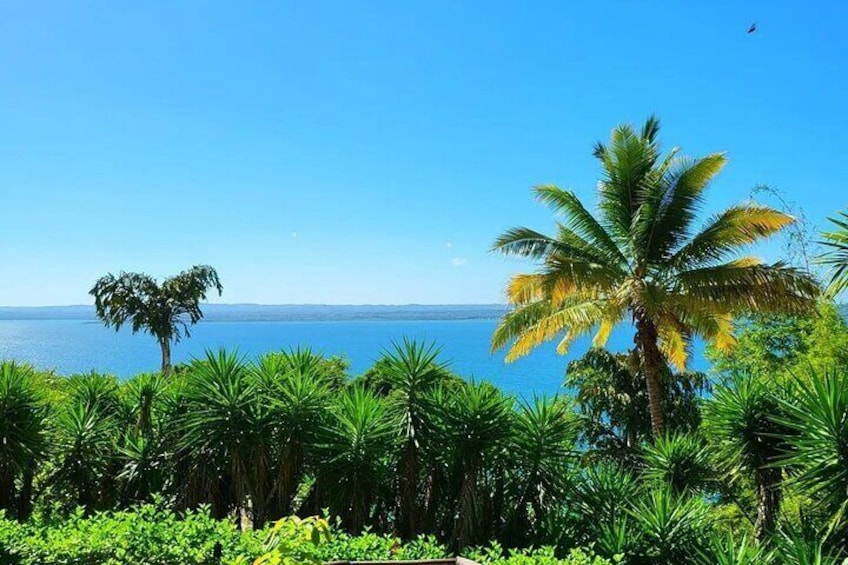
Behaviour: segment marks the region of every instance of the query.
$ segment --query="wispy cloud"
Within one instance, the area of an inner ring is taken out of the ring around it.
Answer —
[[[451,249],[453,245],[451,241],[447,241],[445,244],[446,248]]]
[[[294,231],[290,233],[292,238],[297,238],[298,236],[298,232]]]
[[[454,267],[460,267],[464,266],[467,262],[466,258],[456,257],[454,257],[451,262]]]

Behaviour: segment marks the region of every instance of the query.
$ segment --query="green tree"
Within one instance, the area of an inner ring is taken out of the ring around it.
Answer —
[[[779,231],[793,221],[789,216],[770,208],[750,203],[733,206],[710,219],[696,234],[693,225],[703,199],[705,188],[726,164],[724,154],[712,154],[696,160],[679,157],[675,149],[662,158],[657,138],[660,123],[652,116],[638,132],[627,124],[614,128],[609,145],[597,144],[594,154],[601,163],[599,217],[592,216],[573,192],[548,185],[534,189],[538,198],[553,208],[560,218],[554,237],[524,227],[508,230],[495,241],[494,249],[503,253],[531,258],[538,263],[537,272],[513,276],[507,294],[513,309],[503,317],[493,336],[494,350],[511,344],[507,360],[519,357],[545,341],[562,335],[558,350],[563,353],[576,337],[595,330],[594,346],[603,346],[615,324],[631,319],[635,327],[635,342],[646,378],[652,427],[655,436],[662,436],[665,427],[661,399],[661,381],[666,360],[683,369],[692,337],[700,336],[723,350],[733,345],[733,318],[748,312],[803,312],[811,310],[820,291],[812,277],[782,263],[766,264],[754,257],[734,257],[739,250]]]
[[[638,357],[635,351],[625,354],[610,352],[604,349],[591,348],[584,356],[569,363],[564,384],[566,388],[574,390],[578,411],[581,416],[581,433],[587,445],[587,454],[592,457],[610,458],[623,463],[632,463],[642,443],[651,437],[651,426],[648,404],[647,381],[639,366]],[[670,369],[665,369],[661,388],[663,409],[667,428],[674,433],[694,431],[700,424],[700,398],[710,388],[706,375],[698,372],[673,373]]]
[[[460,548],[483,541],[481,534],[486,534],[487,517],[492,517],[481,492],[485,471],[496,466],[496,459],[502,456],[502,450],[510,445],[512,438],[512,428],[514,415],[512,398],[504,396],[500,391],[489,383],[484,382],[478,384],[472,383],[445,394],[439,399],[441,432],[449,443],[458,463],[461,476],[451,542],[455,547]]]
[[[197,265],[159,283],[148,274],[120,272],[117,276],[110,273],[100,278],[88,293],[94,297],[97,316],[107,325],[118,330],[128,322],[134,332],[143,331],[155,337],[160,346],[162,357],[161,369],[163,373],[169,372],[171,367],[171,345],[190,335],[190,327],[204,317],[200,307],[200,301],[205,300],[209,291],[213,289],[220,295],[223,290],[216,270],[207,265]]]
[[[735,347],[728,351],[719,351],[712,347],[707,349],[707,358],[712,364],[712,372],[719,375],[742,374],[767,375],[784,381],[798,375],[806,374],[810,369],[821,370],[848,365],[848,322],[838,306],[831,302],[821,301],[815,312],[791,316],[769,315],[759,315],[748,317],[737,325],[737,342]]]

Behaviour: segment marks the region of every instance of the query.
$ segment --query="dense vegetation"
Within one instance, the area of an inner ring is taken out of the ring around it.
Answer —
[[[62,377],[8,361],[0,367],[0,560],[21,564],[316,563],[332,559],[419,558],[463,553],[490,564],[635,565],[678,563],[710,564],[835,565],[848,554],[848,325],[832,299],[848,286],[848,224],[841,217],[824,237],[830,252],[819,261],[831,268],[824,293],[805,260],[803,268],[734,256],[739,249],[779,231],[793,220],[781,211],[749,203],[731,208],[709,220],[701,231],[691,228],[705,188],[725,162],[719,153],[696,161],[661,155],[656,139],[659,125],[653,118],[639,131],[624,125],[594,151],[602,166],[599,219],[590,214],[572,192],[545,186],[536,191],[563,219],[552,237],[522,227],[505,233],[495,248],[534,259],[536,271],[516,276],[508,289],[513,308],[502,320],[492,342],[517,357],[548,339],[559,338],[563,349],[581,333],[596,332],[595,347],[567,367],[564,397],[515,399],[484,382],[469,382],[451,373],[434,345],[405,340],[392,346],[366,373],[352,378],[343,359],[323,357],[307,349],[270,353],[253,360],[223,349],[172,369],[168,347],[200,317],[199,300],[221,285],[213,269],[202,266],[159,284],[143,275],[106,276],[92,289],[102,321],[116,327],[126,323],[157,336],[163,353],[162,371],[124,380],[96,373]],[[614,325],[630,319],[635,335],[633,351],[614,353],[601,349]],[[710,375],[685,371],[685,360],[696,335],[709,342]]]
[[[848,466],[848,370],[845,366],[776,378],[748,373],[730,378],[666,371],[663,399],[669,435],[651,443],[645,378],[623,357],[595,349],[569,367],[567,384],[575,396],[516,401],[486,383],[468,383],[449,372],[434,348],[410,341],[398,344],[361,377],[348,378],[343,361],[300,350],[270,354],[252,362],[225,351],[214,352],[169,374],[142,375],[123,382],[97,373],[60,377],[8,362],[0,365],[0,403],[3,443],[0,479],[5,516],[0,547],[34,550],[43,563],[101,563],[97,559],[61,561],[62,552],[106,552],[132,546],[116,563],[140,562],[142,552],[173,551],[185,562],[204,563],[219,542],[225,559],[259,554],[265,524],[291,514],[310,516],[327,512],[338,519],[336,537],[363,532],[398,535],[420,549],[423,535],[442,554],[495,542],[503,547],[551,546],[561,557],[574,547],[626,563],[694,562],[715,563],[719,553],[752,553],[761,564],[769,551],[791,564],[794,553],[838,553],[848,534]],[[845,322],[826,305],[821,315],[766,324],[753,319],[740,330],[741,345],[769,334],[796,350],[795,367],[818,356],[837,354],[848,333]],[[834,336],[832,351],[816,337],[823,327]],[[799,328],[792,340],[784,340],[787,326]],[[732,365],[732,356],[715,360]]]

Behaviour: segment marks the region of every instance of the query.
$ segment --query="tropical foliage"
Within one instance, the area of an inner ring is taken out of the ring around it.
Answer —
[[[205,300],[209,291],[214,290],[221,294],[223,288],[215,269],[207,265],[196,265],[185,271],[159,282],[147,274],[122,272],[117,275],[110,273],[98,279],[89,292],[94,298],[97,316],[108,326],[117,330],[129,322],[133,333],[144,331],[156,338],[162,353],[162,372],[167,372],[171,366],[171,345],[190,335],[190,327],[204,317],[200,307],[200,301]]]
[[[779,211],[753,203],[738,204],[714,216],[697,231],[694,226],[706,188],[723,167],[727,159],[719,152],[696,160],[680,156],[675,149],[663,157],[658,143],[659,121],[652,116],[639,131],[626,124],[614,129],[608,144],[596,144],[594,154],[602,166],[597,217],[589,212],[574,192],[546,184],[535,189],[536,196],[557,214],[556,234],[550,236],[525,227],[511,229],[495,240],[495,251],[528,258],[537,264],[535,272],[513,276],[506,296],[514,308],[504,316],[493,337],[493,348],[509,347],[508,360],[524,355],[544,341],[559,338],[558,350],[564,352],[576,337],[595,331],[593,346],[603,347],[614,326],[628,319],[635,327],[635,342],[646,381],[653,433],[660,437],[665,429],[661,395],[663,373],[668,362],[682,371],[685,366],[692,337],[701,336],[722,351],[733,346],[733,319],[745,313],[803,313],[812,309],[820,288],[807,273],[780,262],[769,264],[751,256],[739,256],[744,247],[775,234],[792,222],[792,218]]]

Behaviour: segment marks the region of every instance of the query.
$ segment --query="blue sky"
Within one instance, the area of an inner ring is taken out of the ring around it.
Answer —
[[[217,267],[224,281],[224,302],[293,303],[484,303],[500,301],[507,276],[527,266],[488,253],[493,238],[505,228],[523,224],[548,230],[552,216],[530,198],[531,185],[560,183],[592,202],[597,171],[590,147],[620,121],[640,122],[652,112],[662,117],[664,142],[694,156],[725,149],[731,162],[709,193],[706,214],[745,198],[756,183],[769,183],[803,206],[814,224],[848,204],[848,181],[842,176],[848,144],[848,2],[730,2],[278,2],[38,2],[5,2],[0,23],[0,260],[0,305],[85,304],[90,284],[106,271],[139,270],[164,276],[201,261]],[[762,251],[774,257],[777,244]],[[745,33],[755,20],[759,31]]]

